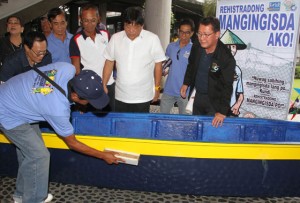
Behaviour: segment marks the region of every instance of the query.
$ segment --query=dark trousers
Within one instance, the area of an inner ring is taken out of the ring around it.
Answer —
[[[211,103],[209,99],[208,94],[203,94],[196,92],[196,93],[193,105],[193,115],[209,115],[214,116],[216,112]]]
[[[115,111],[118,112],[124,112],[141,113],[149,113],[150,109],[150,100],[149,102],[141,103],[125,103],[118,100],[115,100]]]
[[[108,93],[108,95],[110,100],[108,105],[102,109],[102,111],[107,112],[112,112],[110,111],[114,112],[115,110],[115,83],[114,83],[110,85],[107,85]]]

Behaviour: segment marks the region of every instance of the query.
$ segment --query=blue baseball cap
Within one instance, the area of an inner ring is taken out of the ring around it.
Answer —
[[[109,102],[109,98],[107,94],[104,91],[101,77],[93,71],[91,70],[81,70],[81,72],[70,81],[71,84],[73,89],[78,95],[80,97],[88,101],[93,107],[97,109],[101,109],[105,107]]]

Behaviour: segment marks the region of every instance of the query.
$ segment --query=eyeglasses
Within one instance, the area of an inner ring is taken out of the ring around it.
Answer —
[[[197,38],[201,38],[202,37],[207,38],[211,35],[215,33],[216,32],[213,32],[209,34],[205,33],[201,34],[203,33],[197,33],[195,34],[199,37]]]
[[[191,33],[191,31],[185,31],[187,32],[180,30],[179,29],[179,34],[182,35],[190,35]]]
[[[37,53],[31,49],[30,49],[37,57],[44,56],[48,54],[48,50],[42,51],[41,51],[38,53]]]
[[[179,58],[180,48],[177,52],[177,60],[179,60]]]

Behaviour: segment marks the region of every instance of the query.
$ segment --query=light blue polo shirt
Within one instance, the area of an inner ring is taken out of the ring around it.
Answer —
[[[48,50],[52,55],[52,62],[66,62],[71,63],[71,57],[70,59],[69,49],[70,41],[73,35],[67,32],[66,33],[66,37],[64,41],[64,42],[54,36],[53,31],[47,38],[48,46]]]
[[[6,82],[0,86],[0,93],[1,97],[0,102],[0,123],[5,129],[10,130],[20,125],[27,123],[34,123],[40,121],[47,121],[53,128],[58,135],[63,136],[68,136],[74,134],[74,129],[70,122],[70,103],[66,96],[62,94],[59,90],[54,87],[37,73],[33,70],[29,71],[11,78]],[[67,87],[67,82],[75,76],[75,67],[71,64],[63,62],[57,62],[38,68],[47,75],[63,88],[67,95],[68,94]]]
[[[183,84],[184,76],[187,68],[189,55],[190,55],[190,51],[192,47],[192,43],[191,41],[185,46],[181,48],[180,49],[179,40],[177,41],[169,44],[166,51],[166,56],[168,56],[172,61],[164,88],[164,94],[168,94],[167,95],[180,97],[180,89]],[[189,93],[187,90],[187,94]]]

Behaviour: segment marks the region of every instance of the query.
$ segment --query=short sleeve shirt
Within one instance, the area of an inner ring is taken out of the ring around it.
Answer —
[[[102,76],[105,60],[104,56],[103,58],[103,53],[108,43],[108,35],[107,31],[102,31],[104,30],[98,31],[96,32],[95,41],[94,41],[89,37],[85,34],[83,30],[81,30],[81,31],[74,35],[70,43],[70,57],[73,58],[80,57],[81,65],[83,69],[84,70],[89,69],[87,70],[92,70],[97,73],[101,78]],[[108,85],[109,85],[115,82],[114,81],[112,74],[111,76]]]
[[[9,130],[26,123],[32,123],[40,121],[47,121],[53,128],[58,135],[65,136],[73,135],[74,130],[70,122],[70,103],[66,96],[64,95],[36,72],[33,69],[25,73],[15,76],[0,86],[0,93],[1,97],[0,104],[0,123],[5,129]],[[67,82],[75,76],[75,69],[73,65],[65,62],[56,62],[39,68],[41,71],[63,88],[67,94]]]
[[[183,83],[184,77],[187,67],[188,63],[188,59],[191,51],[192,43],[191,41],[186,45],[184,47],[180,48],[180,40],[177,41],[169,44],[166,51],[166,55],[170,58],[171,58],[172,62],[167,78],[164,88],[164,94],[166,94],[172,96],[180,97],[180,89]],[[189,91],[187,91],[187,94],[189,94]]]
[[[47,37],[48,45],[48,50],[51,52],[52,56],[52,62],[66,62],[71,63],[71,61],[69,51],[70,41],[73,35],[67,32],[66,33],[66,37],[64,41],[61,40],[55,37],[56,36],[52,33]]]
[[[146,30],[142,30],[139,36],[133,40],[129,39],[124,31],[122,31],[113,35],[104,53],[104,57],[108,60],[116,62],[117,74],[115,94],[115,98],[120,101],[127,103],[141,103],[150,101],[154,95],[154,64],[162,61],[166,58],[158,36]]]

